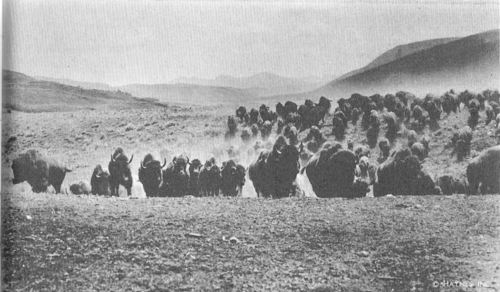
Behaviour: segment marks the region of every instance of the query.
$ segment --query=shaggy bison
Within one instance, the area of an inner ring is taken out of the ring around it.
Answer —
[[[159,189],[162,182],[162,169],[166,164],[166,160],[165,158],[163,164],[160,163],[160,161],[154,159],[151,154],[147,154],[141,163],[138,173],[139,180],[142,184],[147,197],[155,197],[159,195]]]
[[[199,181],[200,188],[200,192],[201,196],[218,196],[219,192],[221,176],[219,167],[216,164],[215,158],[210,158],[212,159],[206,161],[200,172]]]
[[[306,175],[310,182],[313,190],[317,197],[325,198],[338,197],[349,197],[360,196],[358,191],[354,192],[353,186],[356,166],[356,157],[350,150],[339,150],[339,147],[323,148],[320,152],[313,156],[306,166],[300,171]],[[363,195],[366,195],[366,191]]]
[[[466,170],[470,194],[476,195],[479,187],[482,194],[493,193],[500,193],[500,145],[497,145],[484,150],[480,155],[471,160]]]
[[[83,194],[87,195],[91,193],[91,189],[89,185],[86,183],[82,181],[78,182],[80,183],[75,183],[70,186],[70,190],[72,194],[79,195]]]
[[[384,163],[380,165],[377,171],[377,181],[374,185],[374,196],[377,197],[389,194],[398,195],[414,195],[437,194],[438,192],[431,178],[421,170],[419,158],[412,154],[409,149],[402,149],[394,152]]]
[[[246,172],[244,167],[240,164],[236,164],[233,160],[228,160],[230,161],[223,162],[221,170],[221,180],[220,189],[223,195],[230,196],[241,196],[243,186],[245,182],[245,174]]]
[[[200,193],[200,189],[199,178],[202,165],[199,159],[193,159],[189,166],[188,171],[189,169],[189,177],[188,190],[189,194],[193,195],[194,196],[198,196]]]
[[[52,185],[57,193],[61,193],[61,186],[67,172],[72,171],[53,160],[46,158],[42,154],[35,150],[29,150],[13,160],[12,167],[14,177],[12,182],[15,184],[27,181],[30,185],[34,193],[46,192],[49,185]]]
[[[174,157],[162,174],[163,182],[160,188],[160,195],[170,197],[179,197],[184,196],[188,194],[188,183],[189,177],[186,168],[189,162],[189,158],[183,155],[179,155]]]
[[[109,196],[110,194],[110,181],[109,183],[110,174],[106,171],[103,170],[101,165],[99,163],[94,169],[94,170],[91,177],[91,190],[92,194],[96,195],[100,195]]]
[[[111,191],[111,196],[118,196],[119,184],[125,187],[127,191],[127,195],[131,196],[132,181],[132,177],[131,172],[129,165],[133,159],[133,154],[129,160],[120,146],[115,151],[111,156],[111,159],[108,165],[108,169],[110,173],[110,179],[109,179]]]
[[[279,136],[270,152],[266,150],[261,152],[257,160],[249,166],[249,177],[252,181],[256,192],[258,196],[262,195],[265,197],[275,197],[280,198],[289,196],[292,191],[293,183],[299,170],[299,153],[295,146],[288,144],[283,136]]]

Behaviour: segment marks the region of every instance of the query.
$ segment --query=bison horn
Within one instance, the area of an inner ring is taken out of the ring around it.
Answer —
[[[111,157],[111,161],[114,162],[115,162],[115,160],[112,154]]]
[[[72,172],[72,170],[66,167],[65,168],[65,172]]]
[[[146,169],[145,168],[143,164],[143,161],[141,161],[140,164],[142,169]]]
[[[164,158],[164,162],[162,166],[161,167],[161,168],[165,167],[166,163],[167,163],[166,158]]]
[[[128,163],[129,165],[131,163],[133,159],[133,155],[132,155]]]
[[[102,173],[97,174],[95,176],[96,178],[100,178],[102,175]]]

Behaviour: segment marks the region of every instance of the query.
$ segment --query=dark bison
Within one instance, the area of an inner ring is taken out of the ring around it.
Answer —
[[[500,193],[500,145],[497,145],[482,151],[480,155],[471,160],[466,170],[470,194],[476,195],[479,187],[482,194],[496,194]]]
[[[272,151],[262,151],[256,161],[249,166],[249,177],[252,181],[256,192],[258,196],[262,195],[265,197],[278,197],[276,198],[288,197],[293,188],[293,183],[299,170],[299,153],[295,146],[288,144],[283,136],[279,136],[274,145]]]
[[[356,158],[353,152],[346,150],[342,150],[337,147],[323,148],[319,153],[315,154],[308,163],[301,171],[307,176],[316,195],[317,196],[322,198],[343,197],[355,197],[359,192],[354,192],[353,183],[354,183],[356,164]]]
[[[159,196],[159,189],[162,182],[162,169],[166,164],[166,160],[165,158],[163,164],[160,163],[160,161],[154,159],[151,154],[147,154],[141,163],[138,173],[139,180],[142,184],[144,190],[147,197],[155,197]]]
[[[473,135],[472,129],[468,126],[466,126],[454,132],[451,140],[451,144],[453,148],[451,155],[452,157],[455,153],[457,156],[457,160],[462,161],[466,156],[470,155],[471,150],[471,146]]]
[[[235,163],[232,159],[222,163],[221,174],[221,180],[220,189],[223,195],[230,196],[241,196],[243,186],[245,182],[245,172],[246,174],[245,168],[241,165]]]
[[[75,183],[70,186],[70,190],[72,194],[79,195],[83,194],[87,195],[91,193],[91,189],[89,185],[86,183],[82,181],[78,182],[80,183]]]
[[[111,191],[111,196],[118,196],[119,184],[125,187],[127,191],[127,195],[131,197],[132,179],[131,171],[129,166],[133,159],[133,154],[129,160],[121,147],[118,147],[112,155],[111,154],[111,159],[108,165],[108,169],[110,173],[110,177],[109,179]]]
[[[110,174],[106,171],[103,170],[101,165],[99,163],[94,169],[94,170],[91,177],[91,190],[92,194],[96,195],[100,195],[109,196],[110,194],[110,184],[109,180],[110,178]]]
[[[439,193],[432,180],[428,175],[421,170],[421,165],[418,157],[412,154],[409,149],[401,149],[397,151],[394,151],[386,161],[380,165],[377,171],[377,180],[374,186],[374,196],[377,197],[389,194],[398,195],[416,195],[437,194]]]
[[[200,192],[202,196],[219,196],[220,182],[221,178],[220,169],[216,164],[215,158],[210,158],[212,159],[206,161],[200,172],[199,181],[200,188]]]
[[[13,160],[12,167],[14,177],[12,182],[15,184],[26,181],[31,185],[33,192],[37,193],[42,192],[46,192],[49,185],[52,185],[57,193],[61,193],[61,186],[67,172],[72,171],[57,162],[45,157],[36,150],[29,150]]]
[[[466,188],[464,183],[460,180],[450,175],[446,175],[439,177],[437,181],[438,186],[441,188],[443,194],[445,195],[458,194],[462,194],[466,193]]]
[[[247,116],[247,111],[245,107],[244,106],[240,106],[236,111],[236,116],[239,120],[241,122],[248,122],[245,120]]]
[[[186,169],[189,162],[189,158],[184,155],[180,155],[174,157],[167,167],[167,168],[163,170],[163,182],[160,188],[160,195],[170,197],[180,197],[184,196],[188,194],[188,188],[189,176]]]
[[[189,166],[188,171],[189,169],[189,181],[188,188],[189,194],[193,195],[194,196],[199,196],[200,194],[200,186],[199,181],[200,173],[202,165],[199,159],[193,159]]]

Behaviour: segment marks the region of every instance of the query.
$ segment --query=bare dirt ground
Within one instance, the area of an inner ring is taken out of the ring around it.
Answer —
[[[466,197],[462,195],[345,200],[341,199],[290,198],[281,200],[206,198],[156,199],[125,200],[117,198],[44,194],[18,194],[8,193],[3,195],[5,290],[10,291],[50,290],[69,291],[105,290],[122,291],[202,291],[206,290],[261,291],[306,290],[316,288],[321,291],[439,291],[447,289],[435,288],[436,282],[459,282],[485,286],[480,289],[464,287],[463,291],[491,291],[499,286],[499,196]],[[232,235],[238,239],[229,242]]]
[[[246,166],[257,154],[237,138],[231,141],[224,140],[227,115],[233,114],[235,107],[153,106],[126,110],[103,109],[52,113],[4,113],[3,141],[11,141],[3,155],[2,196],[3,288],[8,291],[96,291],[203,291],[207,290],[260,291],[310,290],[325,291],[495,291],[500,289],[500,196],[440,196],[365,198],[353,200],[304,198],[269,200],[250,198],[111,198],[57,194],[33,194],[26,185],[10,186],[10,162],[18,153],[34,148],[58,160],[74,170],[66,176],[63,188],[79,180],[89,181],[94,166],[100,162],[106,169],[111,152],[119,146],[135,157],[131,167],[135,179],[141,158],[149,151],[159,158],[170,158],[182,152],[203,161],[215,155],[220,163],[227,158],[236,158]],[[423,132],[431,137],[431,153],[422,165],[433,175],[450,174],[463,177],[467,160],[460,162],[450,157],[451,149],[446,147],[454,130],[466,124],[467,114],[463,112],[443,119],[439,130]],[[472,156],[496,143],[491,125],[485,126],[483,120],[474,133]],[[359,145],[366,137],[365,132],[350,126],[346,137]],[[251,182],[247,180],[245,196],[253,196]],[[331,141],[330,126],[321,129]],[[375,148],[370,159],[375,161],[379,154]],[[462,287],[448,287],[458,280]],[[407,143],[402,136],[396,144]],[[134,197],[141,197],[136,187]]]

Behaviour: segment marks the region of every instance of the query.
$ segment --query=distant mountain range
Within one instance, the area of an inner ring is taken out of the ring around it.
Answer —
[[[387,51],[362,68],[347,73],[336,79],[330,81],[315,77],[305,78],[289,78],[266,72],[246,77],[220,76],[214,79],[182,78],[163,84],[133,84],[116,87],[101,83],[92,83],[42,77],[33,78],[23,74],[7,70],[3,70],[4,88],[4,105],[29,111],[29,104],[39,103],[36,108],[43,107],[50,111],[51,106],[66,108],[69,106],[58,104],[69,101],[77,107],[93,107],[96,103],[106,104],[111,103],[114,99],[123,100],[127,103],[139,103],[156,99],[163,103],[214,104],[244,104],[268,102],[289,99],[298,101],[306,97],[315,99],[322,95],[332,98],[346,97],[355,92],[366,94],[394,92],[404,90],[420,94],[431,92],[441,93],[451,88],[458,90],[483,90],[487,88],[499,89],[500,71],[499,30],[493,30],[461,38],[448,38],[427,40],[398,46]]]
[[[267,72],[263,72],[257,74],[245,77],[237,77],[226,75],[219,76],[214,79],[186,78],[180,78],[173,81],[173,83],[192,84],[222,87],[230,87],[244,89],[249,89],[254,94],[261,96],[267,96],[279,94],[283,94],[301,92],[312,90],[328,82],[328,79],[316,77],[294,78],[285,77],[275,74]]]

